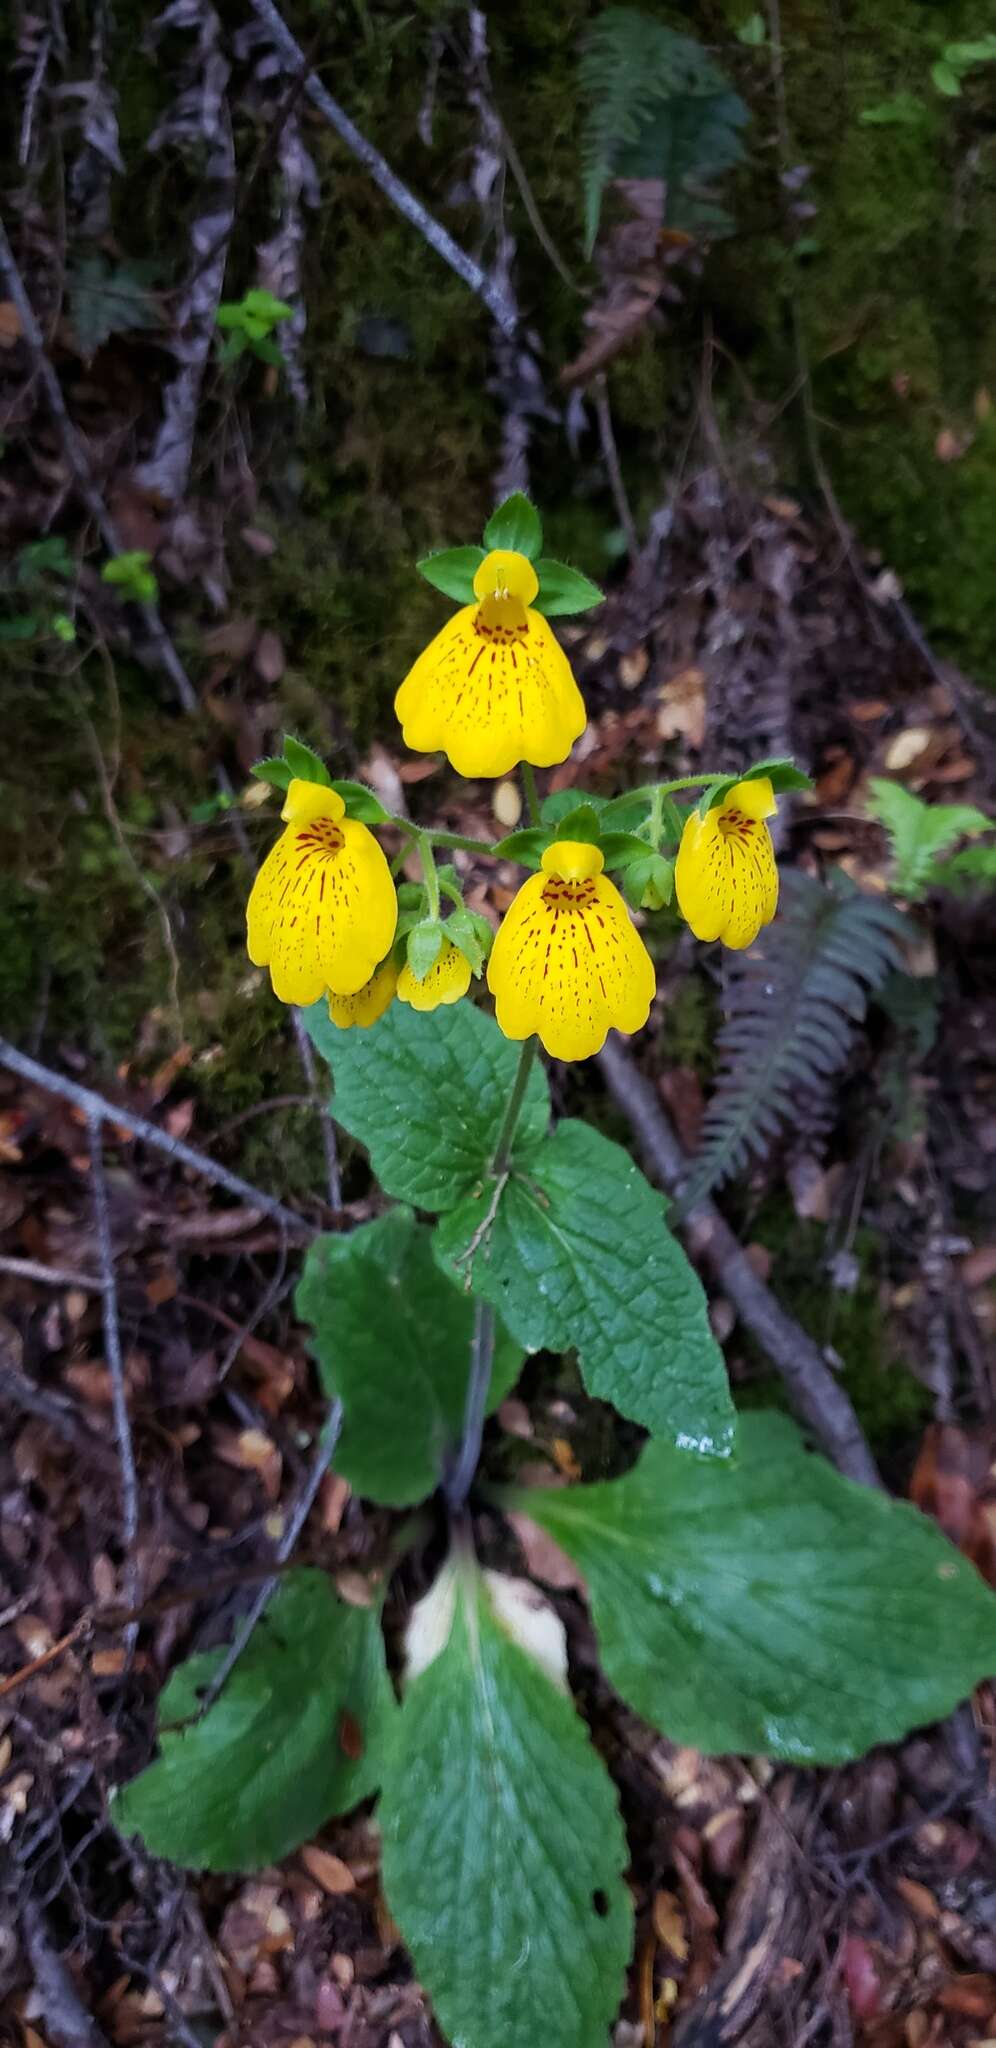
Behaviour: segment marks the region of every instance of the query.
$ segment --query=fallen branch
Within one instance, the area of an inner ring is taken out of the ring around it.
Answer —
[[[120,1536],[124,1563],[125,1598],[130,1606],[137,1604],[138,1588],[136,1547],[139,1525],[139,1494],[127,1400],[118,1310],[117,1290],[106,1176],[104,1167],[101,1117],[92,1111],[87,1113],[94,1220],[102,1282],[102,1314],[105,1356],[111,1382],[112,1410],[119,1465],[122,1503]],[[137,1625],[131,1624],[125,1631],[125,1658],[130,1660],[138,1634]]]
[[[81,1109],[87,1120],[117,1126],[234,1195],[238,1200],[278,1221],[284,1228],[309,1236],[315,1234],[306,1221],[277,1200],[149,1121],[36,1061],[0,1037],[0,1064],[24,1079]]]
[[[307,72],[304,90],[314,106],[345,143],[399,212],[416,227],[428,244],[487,306],[504,334],[513,335],[516,325],[516,310],[509,305],[500,287],[457,243],[413,195],[329,93],[313,71],[308,71],[305,56],[272,0],[253,0],[254,12],[265,25],[275,46],[289,70]]]
[[[681,1230],[692,1250],[712,1273],[747,1328],[763,1348],[784,1383],[794,1411],[842,1474],[868,1485],[882,1486],[874,1460],[846,1391],[835,1378],[821,1350],[777,1300],[752,1267],[735,1235],[710,1199],[697,1200],[682,1219]],[[611,1094],[627,1116],[660,1185],[669,1196],[679,1197],[689,1181],[689,1163],[653,1088],[612,1035],[598,1058]]]
[[[55,2048],[108,2048],[107,2038],[83,2005],[70,1972],[38,1907],[30,1901],[21,1909],[26,1951],[32,1967],[36,1993],[40,1998],[47,2038]]]

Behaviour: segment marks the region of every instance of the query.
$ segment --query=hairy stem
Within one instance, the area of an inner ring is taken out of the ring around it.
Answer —
[[[418,836],[418,847],[421,860],[429,915],[436,920],[440,917],[440,896],[438,876],[433,854],[431,835],[420,832]]]
[[[516,1130],[537,1048],[537,1040],[535,1035],[525,1040],[521,1048],[518,1066],[490,1168],[491,1177],[496,1179],[507,1173]]]
[[[534,769],[531,763],[524,760],[521,764],[522,780],[528,817],[531,825],[535,826],[541,824],[541,816]]]

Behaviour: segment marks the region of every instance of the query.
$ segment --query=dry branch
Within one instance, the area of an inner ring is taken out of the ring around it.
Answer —
[[[693,1252],[706,1264],[739,1314],[741,1321],[765,1350],[785,1386],[794,1411],[842,1474],[871,1486],[882,1485],[875,1463],[848,1395],[836,1379],[817,1345],[785,1310],[751,1266],[741,1245],[715,1205],[707,1199],[696,1202],[682,1220],[681,1229]],[[617,1040],[610,1038],[598,1060],[612,1096],[624,1111],[662,1188],[672,1197],[680,1195],[688,1182],[689,1164],[655,1092]]]

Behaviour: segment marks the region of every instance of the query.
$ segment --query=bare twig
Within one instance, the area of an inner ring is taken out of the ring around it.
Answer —
[[[605,375],[601,372],[593,381],[592,390],[601,447],[613,499],[623,532],[631,563],[635,562],[639,553],[639,542],[619,460],[612,421]]]
[[[27,1952],[33,1971],[36,1991],[41,2000],[47,2037],[55,2048],[108,2048],[106,2037],[82,2004],[71,1974],[54,1944],[54,1940],[37,1906],[30,1900],[22,1909],[22,1921]]]
[[[23,1078],[83,1110],[85,1117],[122,1128],[230,1193],[297,1234],[313,1235],[312,1226],[277,1200],[156,1125],[36,1061],[0,1037],[0,1064]]]
[[[0,1271],[44,1285],[56,1287],[72,1287],[88,1293],[101,1293],[104,1288],[104,1280],[100,1277],[60,1267],[47,1266],[38,1261],[0,1254]]]
[[[138,1486],[128,1410],[120,1332],[116,1280],[102,1139],[102,1117],[96,1112],[87,1113],[94,1219],[102,1280],[102,1305],[105,1355],[111,1380],[113,1417],[119,1460],[122,1503],[121,1516],[121,1543],[124,1556],[124,1584],[127,1603],[134,1607],[138,1598],[137,1561],[135,1551],[139,1522]],[[137,1635],[137,1625],[131,1624],[125,1632],[126,1657],[131,1655]]]
[[[343,1414],[341,1401],[334,1400],[330,1405],[304,1485],[290,1515],[274,1556],[274,1564],[282,1566],[292,1554],[335,1450],[342,1424]],[[279,1575],[264,1580],[237,1630],[232,1642],[203,1694],[197,1717],[201,1718],[216,1701],[236,1664],[246,1648],[280,1581]]]
[[[713,1203],[707,1199],[695,1202],[681,1222],[682,1232],[718,1281],[744,1323],[764,1349],[784,1383],[793,1409],[840,1471],[851,1478],[876,1487],[882,1483],[849,1396],[836,1379],[817,1345],[784,1309],[751,1266],[739,1242]],[[615,1038],[611,1036],[598,1059],[610,1092],[629,1119],[661,1186],[671,1196],[679,1195],[687,1183],[689,1164],[652,1086]]]
[[[483,300],[504,333],[513,334],[517,319],[499,287],[457,243],[407,188],[332,97],[314,72],[308,72],[305,88],[307,96],[400,213],[414,225],[437,255]],[[288,68],[294,72],[307,69],[303,52],[272,0],[253,0],[254,9]]]
[[[342,1205],[341,1180],[338,1161],[335,1130],[327,1100],[320,1093],[312,1045],[301,1012],[295,1008],[292,1012],[296,1041],[301,1062],[314,1104],[320,1116],[326,1171],[329,1205],[334,1212],[338,1212]]]

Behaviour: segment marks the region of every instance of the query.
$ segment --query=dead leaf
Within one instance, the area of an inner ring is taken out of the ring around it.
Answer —
[[[356,1890],[356,1880],[348,1865],[339,1857],[314,1845],[306,1845],[300,1852],[301,1860],[308,1872],[328,1895],[344,1895]]]
[[[521,1544],[530,1573],[547,1585],[559,1590],[576,1591],[586,1597],[586,1583],[578,1567],[549,1534],[524,1513],[513,1511],[508,1518]]]
[[[21,319],[16,306],[11,300],[1,300],[0,305],[0,347],[7,348],[13,347],[23,331]]]
[[[912,726],[897,735],[887,748],[883,764],[888,774],[899,774],[920,758],[932,743],[933,735],[929,728]]]
[[[666,1890],[660,1890],[655,1894],[652,1911],[653,1926],[659,1942],[678,1962],[686,1962],[689,1951],[683,1912],[676,1894]]]

